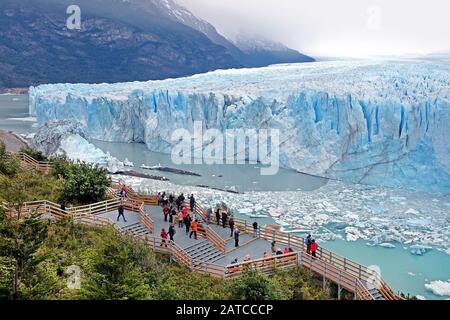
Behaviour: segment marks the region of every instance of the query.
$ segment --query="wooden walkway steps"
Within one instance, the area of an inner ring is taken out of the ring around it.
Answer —
[[[195,208],[195,214],[202,219],[202,231],[200,235],[207,239],[181,241],[181,243],[169,241],[164,246],[156,231],[164,224],[161,219],[155,195],[141,194],[130,190],[128,199],[118,199],[116,190],[124,183],[113,179],[113,186],[109,191],[116,198],[85,206],[68,208],[63,212],[58,205],[45,200],[25,203],[21,210],[20,214],[26,214],[32,211],[36,212],[50,219],[72,218],[77,222],[94,226],[111,225],[120,232],[126,234],[131,234],[146,242],[150,250],[170,255],[171,259],[185,266],[193,271],[217,277],[224,278],[236,277],[248,268],[256,269],[265,274],[271,274],[278,269],[289,269],[297,266],[301,266],[338,285],[338,293],[343,288],[350,292],[354,293],[355,297],[362,300],[396,300],[401,299],[378,274],[365,266],[320,247],[315,258],[307,254],[303,238],[293,234],[285,233],[270,226],[263,226],[259,228],[258,238],[247,242],[242,248],[246,247],[259,249],[274,240],[279,244],[292,248],[295,252],[256,259],[231,265],[227,262],[217,263],[228,257],[227,252],[231,249],[227,244],[229,239],[224,232],[207,223],[206,211],[197,202]],[[121,202],[127,211],[137,215],[136,220],[129,225],[121,226],[112,219]],[[47,173],[52,164],[39,163],[37,164],[25,156],[20,156],[21,165],[31,170],[36,170]],[[250,223],[244,219],[235,218],[235,227],[240,229],[241,236],[245,235],[249,236],[253,234],[253,229]],[[9,214],[18,214],[14,209],[10,209]],[[214,224],[214,217],[210,222]]]

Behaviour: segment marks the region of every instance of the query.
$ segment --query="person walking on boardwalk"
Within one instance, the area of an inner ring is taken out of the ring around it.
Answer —
[[[164,206],[163,209],[164,221],[167,222],[167,218],[169,214],[170,210],[168,206]]]
[[[163,206],[164,202],[164,200],[166,193],[164,192],[160,195],[159,200],[159,205]]]
[[[223,211],[222,214],[222,222],[223,228],[226,228],[227,218],[228,220],[228,215],[226,211]]]
[[[188,214],[188,210],[186,206],[182,206],[182,209],[181,210],[183,214]]]
[[[206,220],[207,224],[209,224],[211,220],[212,208],[208,208],[206,211]]]
[[[313,240],[312,238],[310,247],[311,255],[314,257],[316,257],[316,252],[318,248],[318,245],[314,239]]]
[[[272,241],[271,246],[271,251],[272,253],[276,253],[277,249],[276,251],[276,241],[274,241],[276,240]]]
[[[172,192],[169,196],[169,203],[172,205],[174,201],[174,196]]]
[[[310,254],[311,252],[311,241],[312,243],[311,238],[312,240],[311,234],[308,234],[308,235],[305,240],[305,244],[307,248],[307,254]]]
[[[195,206],[196,201],[193,194],[191,194],[190,198],[189,196],[190,202],[190,208],[191,212],[194,212]]]
[[[170,240],[173,241],[174,241],[174,236],[176,232],[174,225],[175,224],[171,224],[168,231],[168,235],[170,236]]]
[[[229,221],[230,231],[231,231],[230,236],[231,237],[233,237],[235,223],[233,217],[231,217]]]
[[[127,222],[126,218],[125,220],[124,211],[124,207],[122,203],[121,203],[118,208],[118,214],[117,221],[119,221],[119,219],[122,215],[124,222]]]
[[[167,240],[168,234],[164,228],[162,228],[161,233],[160,235],[162,240],[161,244],[161,248],[164,244],[167,248],[168,247],[167,242]]]
[[[220,224],[220,211],[218,207],[215,212],[216,220],[218,227]]]
[[[177,217],[178,227],[181,228],[183,227],[183,223],[184,219],[183,214],[180,210],[177,214]]]
[[[189,233],[190,228],[191,224],[191,218],[189,214],[186,214],[184,217],[184,222],[186,229],[186,235],[190,234]]]
[[[258,224],[256,220],[255,220],[252,225],[253,227],[253,235],[255,238],[258,237]]]
[[[60,205],[60,208],[63,214],[66,214],[66,208],[65,203],[63,200]]]
[[[194,235],[194,237],[197,241],[197,236],[198,224],[197,220],[194,219],[191,223],[191,231],[189,235],[189,237],[190,239],[193,233]]]
[[[235,247],[239,247],[239,241],[240,233],[239,229],[236,229],[234,232]]]

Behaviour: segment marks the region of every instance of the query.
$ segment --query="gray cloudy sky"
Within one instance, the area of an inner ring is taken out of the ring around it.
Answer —
[[[383,55],[420,54],[434,52],[450,51],[450,0],[282,0],[175,0],[189,9],[196,15],[212,23],[224,35],[230,38],[241,32],[262,34],[272,40],[276,40],[305,53],[318,56],[350,56]]]

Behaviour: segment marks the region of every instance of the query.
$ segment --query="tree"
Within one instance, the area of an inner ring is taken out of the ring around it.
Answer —
[[[17,173],[19,169],[19,165],[18,161],[14,158],[10,156],[6,150],[6,146],[4,142],[0,140],[0,174],[11,176]]]
[[[279,294],[271,281],[265,276],[258,271],[249,269],[246,269],[240,277],[233,281],[229,287],[231,299],[248,300],[261,300],[276,299],[280,298]]]
[[[64,157],[52,158],[53,166],[51,173],[54,177],[60,177],[64,179],[64,184],[60,200],[64,202],[79,204],[87,204],[101,201],[106,198],[106,191],[111,183],[109,178],[108,178],[106,169],[83,162],[74,163],[68,160]]]
[[[150,287],[145,282],[140,269],[136,263],[136,261],[131,258],[133,254],[132,246],[132,242],[126,238],[122,238],[111,228],[109,232],[103,233],[103,237],[98,243],[97,255],[94,257],[93,266],[93,273],[87,275],[82,283],[81,296],[83,298],[98,300],[111,300],[146,299],[150,298]]]

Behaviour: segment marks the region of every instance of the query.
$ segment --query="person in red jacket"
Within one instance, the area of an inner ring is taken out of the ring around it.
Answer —
[[[184,214],[188,214],[188,210],[186,206],[183,206],[181,212]]]
[[[194,235],[195,240],[197,240],[198,223],[197,220],[194,219],[191,223],[191,231],[189,235],[189,237],[190,239],[193,233]]]
[[[167,244],[167,240],[168,234],[164,228],[162,228],[161,233],[160,235],[162,240],[161,244],[161,248],[164,244],[167,248],[168,247]]]
[[[316,257],[316,252],[318,248],[318,245],[314,239],[312,239],[311,242],[310,248],[312,256],[315,257]]]
[[[165,205],[163,208],[164,220],[166,222],[167,222],[167,218],[170,211],[170,208],[169,210],[168,206]]]

